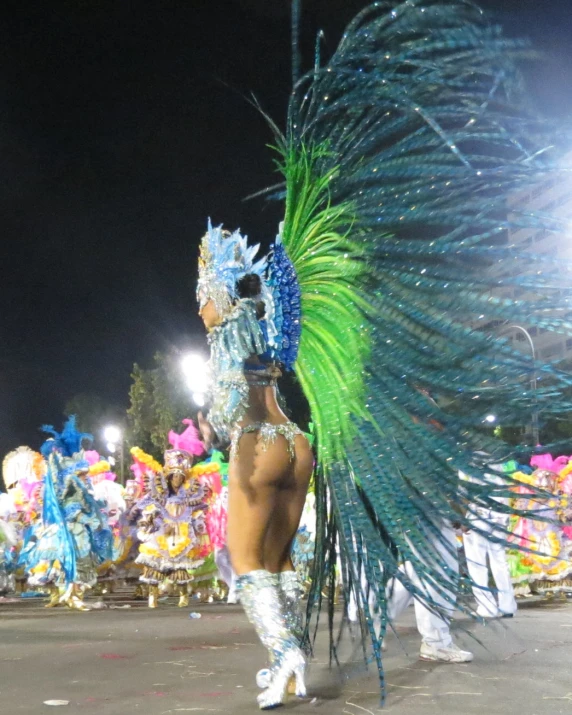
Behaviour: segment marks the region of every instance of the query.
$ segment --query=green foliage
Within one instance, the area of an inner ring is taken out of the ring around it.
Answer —
[[[196,409],[185,386],[179,366],[178,356],[157,353],[154,358],[154,366],[149,369],[142,368],[137,364],[133,365],[132,384],[129,392],[130,406],[127,412],[129,427],[129,441],[132,446],[138,446],[158,459],[162,458],[162,453],[168,446],[168,432],[172,429],[180,431],[182,419],[196,416]]]

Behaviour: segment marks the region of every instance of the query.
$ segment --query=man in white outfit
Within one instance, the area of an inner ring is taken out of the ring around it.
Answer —
[[[471,528],[463,537],[467,566],[472,583],[473,593],[477,603],[476,614],[484,618],[510,618],[516,613],[517,607],[504,545],[493,542]],[[497,533],[499,538],[505,538],[509,518],[508,514],[497,512],[492,509],[473,505],[469,510],[467,516],[475,527],[486,533]],[[491,485],[506,488],[506,484],[500,475],[488,472],[479,478],[461,473],[459,475],[462,480],[485,485]],[[497,589],[492,591],[489,586],[489,567]],[[508,503],[508,496],[492,497],[499,503]],[[502,465],[490,465],[491,471],[502,472]]]
[[[473,654],[458,647],[453,641],[450,631],[450,623],[456,599],[456,595],[451,595],[449,599],[439,592],[428,582],[419,577],[415,571],[411,562],[406,562],[400,568],[419,591],[426,593],[430,600],[440,608],[441,615],[426,606],[417,598],[395,577],[388,586],[388,618],[393,623],[413,601],[417,628],[422,638],[419,657],[423,660],[451,663],[464,663],[473,661]],[[455,532],[448,523],[442,527],[441,540],[433,539],[435,547],[450,569],[458,572],[457,542]]]
[[[450,631],[450,623],[456,597],[452,596],[448,599],[427,581],[420,578],[409,561],[400,566],[400,571],[404,572],[414,587],[427,595],[430,601],[436,604],[442,615],[427,607],[396,578],[391,579],[387,587],[388,607],[388,619],[394,624],[400,615],[413,603],[417,627],[422,639],[419,657],[423,660],[450,663],[464,663],[473,661],[473,654],[458,647],[453,641]],[[451,570],[458,572],[457,542],[455,532],[449,524],[444,524],[441,531],[441,538],[432,538],[435,548]],[[357,621],[357,606],[353,593],[348,608],[349,621]],[[372,614],[377,610],[374,594],[369,592],[369,607]],[[378,634],[380,629],[379,616],[374,616],[374,628]],[[365,580],[362,576],[362,587],[365,588]]]

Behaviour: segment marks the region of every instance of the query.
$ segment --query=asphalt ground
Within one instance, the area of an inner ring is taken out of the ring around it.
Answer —
[[[64,715],[174,715],[178,713],[257,713],[254,673],[265,662],[264,651],[239,606],[208,604],[178,610],[175,599],[162,603],[158,610],[148,610],[143,602],[123,601],[119,597],[106,609],[84,613],[60,609],[47,610],[39,600],[0,604],[0,713],[35,715],[60,712]],[[387,701],[381,710],[376,668],[365,669],[359,643],[347,634],[341,646],[341,666],[329,669],[326,625],[319,632],[316,655],[310,666],[308,700],[288,702],[283,712],[364,715],[376,713],[442,715],[553,715],[572,712],[572,604],[565,601],[524,601],[514,619],[493,622],[483,626],[461,619],[454,635],[458,644],[475,652],[474,663],[459,665],[426,663],[418,660],[419,640],[412,608],[400,620],[396,635],[389,634],[384,658],[387,684]],[[68,705],[52,706],[43,704],[48,700],[70,701]],[[201,619],[190,619],[190,611],[201,613]]]

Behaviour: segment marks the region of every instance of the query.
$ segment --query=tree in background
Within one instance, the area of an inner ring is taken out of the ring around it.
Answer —
[[[185,386],[181,372],[179,356],[157,353],[154,358],[154,367],[146,370],[135,363],[132,374],[132,384],[129,392],[130,406],[127,412],[129,427],[129,442],[140,447],[159,459],[168,446],[167,435],[171,429],[179,430],[182,420],[189,417],[195,419],[197,411]]]

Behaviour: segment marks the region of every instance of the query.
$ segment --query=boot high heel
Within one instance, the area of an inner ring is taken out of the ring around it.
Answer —
[[[295,679],[295,693],[297,697],[306,697],[305,673],[306,661],[302,651],[298,648],[294,648],[284,655],[281,662],[274,670],[272,680],[268,688],[262,693],[257,698],[259,706],[261,710],[271,709],[279,706],[285,703],[288,697],[289,681],[293,675]]]

